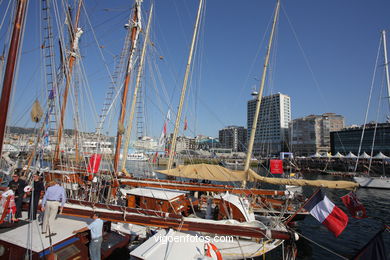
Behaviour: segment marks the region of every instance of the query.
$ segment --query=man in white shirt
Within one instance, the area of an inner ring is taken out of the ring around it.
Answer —
[[[82,232],[89,230],[91,231],[91,240],[89,246],[90,259],[93,260],[100,260],[101,258],[101,246],[103,239],[103,222],[99,217],[99,213],[95,212],[93,213],[92,219],[94,220],[91,224],[86,227],[73,231],[73,233],[77,233]]]

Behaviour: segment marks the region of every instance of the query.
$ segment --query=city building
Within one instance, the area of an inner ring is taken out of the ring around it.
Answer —
[[[196,146],[195,138],[193,138],[182,136],[178,136],[176,140],[176,153],[180,153],[181,151],[188,150],[195,150]],[[165,145],[166,146],[166,150],[168,151],[171,144],[171,141],[173,137],[173,134],[171,134],[168,141]]]
[[[260,109],[254,143],[253,152],[256,155],[264,156],[277,155],[281,152],[288,152],[288,129],[291,118],[291,106],[290,97],[284,94],[278,93],[273,95],[262,97]],[[253,95],[254,99],[248,101],[247,106],[247,127],[248,131],[247,135],[249,140],[256,108],[257,99],[257,95]]]
[[[371,150],[373,156],[381,152],[387,156],[390,156],[390,123],[372,123],[357,127],[352,127],[346,128],[340,131],[331,132],[330,135],[331,152],[334,154],[338,152],[345,155],[350,152],[354,153],[356,155],[366,152],[367,154],[371,155]],[[364,130],[364,134],[362,139],[363,130]],[[361,142],[361,147],[359,150],[360,144]]]
[[[241,152],[246,151],[247,130],[244,127],[240,126],[229,126],[221,130],[219,130],[219,139],[221,146],[221,148],[228,148],[232,149],[233,152]]]
[[[147,136],[143,136],[138,138],[134,141],[133,146],[134,148],[138,150],[149,151],[156,151],[163,150],[163,148],[159,145],[158,141],[153,139],[152,137]]]
[[[338,131],[344,128],[344,117],[333,113],[325,113],[321,115],[311,115],[293,120],[290,125],[291,146],[291,150],[295,155],[304,156],[309,156],[318,153],[322,154],[330,152],[330,132],[334,131]]]

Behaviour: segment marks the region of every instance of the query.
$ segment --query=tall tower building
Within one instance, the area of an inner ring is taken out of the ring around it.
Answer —
[[[242,152],[246,151],[247,130],[244,127],[240,126],[229,126],[219,131],[219,141],[221,145],[221,147],[225,148],[229,148],[233,150],[231,151],[238,152]]]
[[[288,152],[288,129],[291,118],[291,106],[290,97],[280,93],[278,93],[273,95],[262,97],[262,99],[255,138],[253,152],[256,155],[266,156],[275,155],[279,155],[280,152]],[[254,96],[254,99],[248,101],[247,106],[247,116],[248,138],[249,139],[255,113],[257,100],[257,96]]]

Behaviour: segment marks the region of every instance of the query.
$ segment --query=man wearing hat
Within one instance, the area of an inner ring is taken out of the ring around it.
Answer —
[[[42,230],[42,234],[46,234],[49,229],[50,235],[56,235],[52,232],[53,230],[53,224],[59,208],[61,203],[60,213],[61,212],[66,201],[66,194],[64,188],[54,181],[50,181],[46,192],[44,196],[42,201],[42,205],[41,209],[45,212],[43,222]]]

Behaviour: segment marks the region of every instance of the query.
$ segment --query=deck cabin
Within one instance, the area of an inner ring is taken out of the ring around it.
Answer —
[[[181,214],[184,216],[188,216],[188,210],[189,202],[186,196],[186,192],[180,191],[175,190],[175,191],[165,189],[151,188],[135,188],[133,189],[121,189],[122,193],[126,194],[127,200],[127,206],[133,208],[141,208],[145,209],[156,210],[168,213]]]

